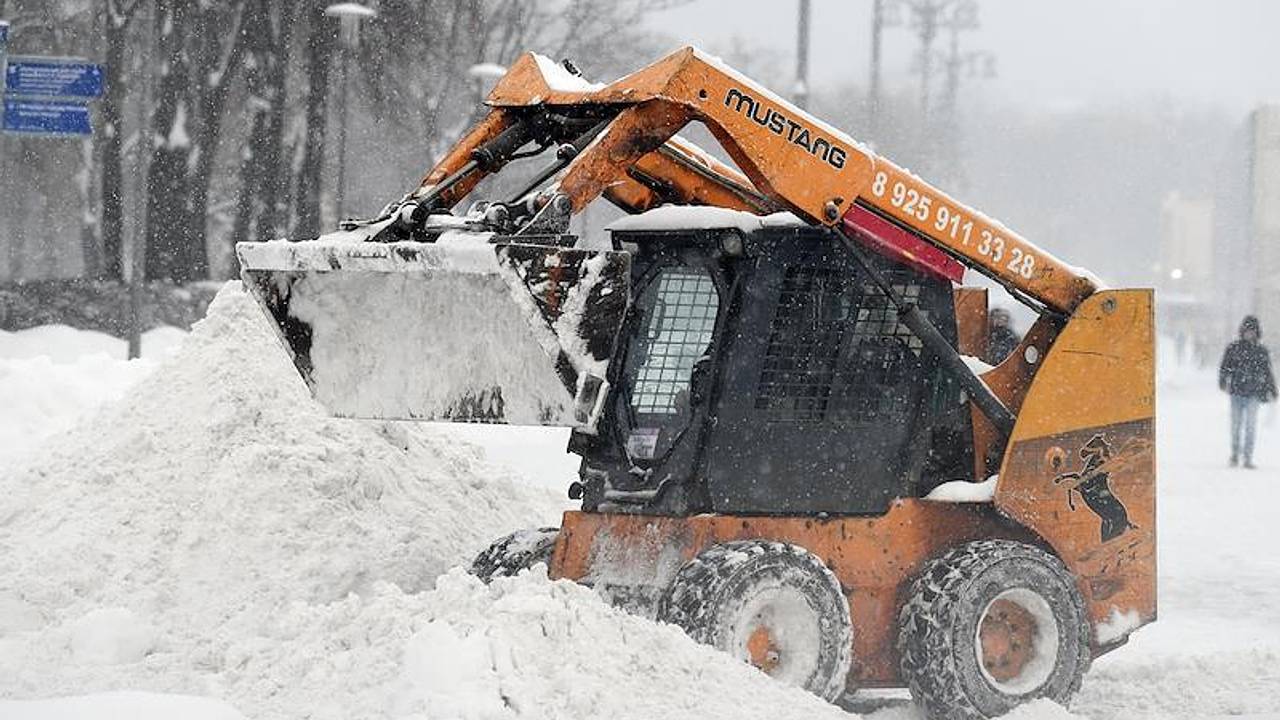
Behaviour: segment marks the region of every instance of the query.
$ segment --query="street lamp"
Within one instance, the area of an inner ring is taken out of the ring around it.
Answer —
[[[481,62],[470,66],[466,71],[466,75],[471,79],[474,96],[472,104],[473,109],[471,115],[472,122],[478,121],[486,113],[487,109],[484,104],[487,89],[491,87],[507,74],[508,68],[502,65],[491,62]]]
[[[484,91],[487,84],[495,83],[507,74],[508,68],[502,65],[490,62],[483,62],[469,66],[466,72],[473,82],[473,86],[476,96],[474,105],[478,106],[484,101]]]
[[[508,68],[499,64],[489,62],[485,62],[470,66],[467,71],[468,76],[479,82],[486,80],[497,80],[506,75]]]
[[[377,11],[362,4],[353,2],[343,2],[330,5],[323,11],[326,16],[339,18],[339,39],[343,47],[340,57],[339,128],[339,157],[337,186],[335,201],[337,215],[339,220],[343,218],[346,193],[345,180],[346,146],[348,118],[348,56],[359,46],[359,27],[362,20],[376,17]]]

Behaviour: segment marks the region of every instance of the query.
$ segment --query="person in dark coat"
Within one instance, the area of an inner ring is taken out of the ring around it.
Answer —
[[[1012,329],[1012,321],[1010,312],[1003,308],[994,308],[989,312],[987,353],[981,359],[989,365],[997,365],[1004,361],[1023,339]]]
[[[1239,337],[1227,347],[1220,366],[1218,387],[1229,394],[1231,403],[1231,450],[1230,465],[1235,466],[1241,461],[1246,468],[1253,468],[1252,456],[1255,443],[1257,411],[1260,403],[1274,400],[1278,395],[1268,349],[1260,343],[1261,331],[1257,318],[1251,315],[1244,318],[1239,329]]]

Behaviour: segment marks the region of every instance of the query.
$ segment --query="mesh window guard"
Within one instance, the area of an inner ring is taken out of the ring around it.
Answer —
[[[665,270],[644,294],[653,296],[640,300],[648,309],[644,330],[639,340],[642,346],[642,354],[636,367],[631,396],[631,407],[636,413],[646,415],[671,415],[687,411],[689,382],[694,362],[704,354],[712,339],[719,303],[717,292],[710,276],[699,270],[683,268]]]
[[[781,292],[770,327],[770,336],[756,393],[755,408],[772,422],[868,422],[889,418],[906,407],[907,397],[898,387],[922,350],[922,343],[899,319],[889,299],[875,287],[858,288],[848,273],[825,267],[791,266],[784,275]],[[919,303],[921,287],[912,283],[892,283],[895,291],[908,302]]]
[[[850,310],[850,299],[844,276],[834,269],[798,266],[792,266],[784,274],[780,298],[775,310],[755,404],[769,419],[784,421],[819,421],[826,415],[844,333]]]

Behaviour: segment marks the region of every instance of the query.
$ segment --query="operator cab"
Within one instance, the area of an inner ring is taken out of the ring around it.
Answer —
[[[941,482],[973,478],[970,414],[961,389],[927,348],[899,321],[895,308],[859,266],[837,234],[781,214],[766,218],[715,208],[662,208],[611,225],[613,247],[632,253],[632,303],[621,330],[609,371],[610,392],[596,435],[575,431],[569,449],[583,456],[580,474],[584,509],[679,515],[694,513],[875,515],[885,512],[895,497],[919,497]],[[877,257],[872,260],[902,298],[918,305],[952,346],[957,342],[953,293],[949,280]]]

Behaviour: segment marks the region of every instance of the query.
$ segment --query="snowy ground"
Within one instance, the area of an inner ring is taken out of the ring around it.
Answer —
[[[119,399],[128,387],[154,369],[157,360],[170,354],[186,333],[170,326],[146,332],[142,339],[142,360],[127,363],[127,343],[103,333],[80,330],[61,325],[40,327],[16,332],[0,331],[0,394],[5,408],[0,414],[0,467],[48,436],[67,429],[81,416],[106,402]]]
[[[0,335],[0,717],[1,718],[189,717],[204,720],[301,717],[494,718],[517,717],[850,717],[689,643],[675,631],[615,613],[580,588],[527,576],[487,589],[454,572],[430,592],[431,579],[504,527],[552,518],[559,503],[540,489],[562,490],[577,466],[561,431],[473,427],[425,428],[346,423],[321,417],[263,333],[244,331],[246,305],[223,298],[219,316],[166,361],[177,332],[155,336],[144,360],[125,363],[118,341],[61,327]],[[1226,468],[1226,404],[1206,373],[1174,368],[1162,375],[1160,393],[1160,620],[1094,666],[1070,712],[1046,702],[1019,709],[1010,718],[1280,718],[1280,471],[1280,420],[1264,408],[1255,472]],[[848,706],[879,720],[916,719],[900,692],[854,698]],[[457,438],[480,443],[499,469]],[[506,481],[523,473],[526,491]]]

